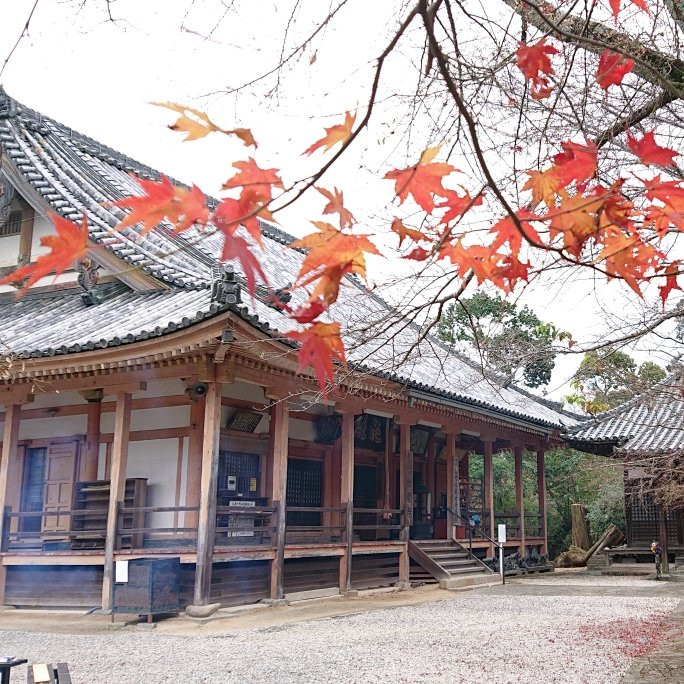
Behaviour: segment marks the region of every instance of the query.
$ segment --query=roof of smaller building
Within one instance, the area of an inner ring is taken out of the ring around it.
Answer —
[[[677,369],[648,391],[614,409],[605,412],[566,431],[564,437],[569,445],[581,450],[602,455],[639,455],[668,453],[684,448],[684,375],[682,369]]]

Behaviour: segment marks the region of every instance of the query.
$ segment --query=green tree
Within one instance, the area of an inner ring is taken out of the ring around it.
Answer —
[[[445,310],[438,323],[437,331],[440,338],[451,344],[462,342],[472,345],[479,351],[486,363],[512,379],[518,379],[529,387],[538,388],[549,383],[555,362],[555,355],[552,345],[555,340],[570,338],[570,334],[561,332],[553,324],[545,323],[526,305],[520,308],[514,303],[497,296],[492,296],[483,291],[479,291],[471,297],[450,304]]]
[[[647,360],[640,365],[628,354],[613,347],[586,353],[571,383],[575,392],[566,398],[569,402],[580,406],[589,413],[595,413],[616,407],[640,393],[648,389],[665,377],[667,373],[657,364]]]

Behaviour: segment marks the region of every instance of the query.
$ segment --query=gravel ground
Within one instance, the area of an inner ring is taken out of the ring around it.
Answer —
[[[635,577],[621,576],[595,576],[580,574],[569,574],[565,575],[559,574],[536,579],[523,579],[524,585],[556,586],[581,586],[604,587],[645,588],[660,589],[667,585],[662,582]]]
[[[183,637],[165,635],[155,630],[129,629],[103,634],[82,635],[0,632],[0,652],[23,655],[31,662],[69,661],[75,684],[111,681],[130,684],[258,682],[264,684],[339,682],[349,683],[400,682],[518,684],[524,683],[617,684],[632,660],[598,628],[617,620],[635,621],[635,633],[639,633],[640,622],[653,617],[656,607],[661,614],[672,611],[679,599],[659,597],[656,603],[651,598],[622,596],[516,596],[511,592],[491,593],[486,590],[457,595],[449,600],[219,635]],[[16,668],[11,684],[26,682],[25,668]]]

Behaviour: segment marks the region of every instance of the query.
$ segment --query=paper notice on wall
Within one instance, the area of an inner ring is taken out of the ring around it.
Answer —
[[[117,560],[115,563],[115,583],[128,583],[128,560]]]

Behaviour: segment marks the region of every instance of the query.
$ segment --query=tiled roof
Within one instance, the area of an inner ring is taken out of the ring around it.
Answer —
[[[607,455],[612,454],[639,454],[672,452],[684,448],[684,399],[682,395],[682,371],[673,372],[651,390],[614,409],[598,415],[594,418],[568,430],[565,438],[570,445],[582,450]]]
[[[123,215],[117,208],[102,208],[102,204],[139,191],[128,171],[145,177],[160,177],[155,171],[22,106],[0,93],[0,148],[26,180],[63,216],[75,219],[84,209],[88,214],[94,241],[166,283],[169,289],[157,292],[135,293],[123,285],[111,288],[101,305],[86,307],[76,292],[18,299],[0,298],[1,342],[11,351],[24,357],[60,354],[131,342],[170,332],[231,308],[253,325],[273,335],[297,329],[297,323],[260,299],[243,295],[243,305],[219,304],[211,298],[212,273],[221,252],[221,234],[199,236],[193,229],[179,236],[162,227],[143,236],[133,228],[125,229],[118,238],[111,232]],[[534,396],[490,374],[484,375],[481,366],[428,335],[420,341],[419,331],[353,278],[347,278],[333,315],[343,323],[350,362],[377,375],[402,382],[410,388],[484,410],[551,427],[572,426],[576,420],[553,403]],[[270,224],[263,224],[264,251],[259,258],[272,286],[278,289],[295,281],[303,256],[301,252],[285,247],[293,238]],[[302,292],[293,293],[293,307],[304,302]],[[397,369],[397,357],[406,359]]]

